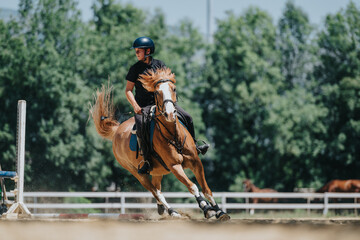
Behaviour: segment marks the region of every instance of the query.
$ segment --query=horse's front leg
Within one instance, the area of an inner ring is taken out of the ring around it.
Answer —
[[[251,202],[252,204],[256,204],[259,203],[259,199],[257,198],[253,198]],[[250,215],[254,215],[255,214],[255,210],[256,209],[252,208],[250,210]]]
[[[178,165],[173,165],[170,170],[171,170],[173,174],[177,177],[177,179],[185,185],[188,189],[190,193],[194,195],[196,199],[206,218],[210,218],[216,215],[216,211],[210,206],[204,198],[202,198],[196,185],[191,181],[189,179],[186,175],[183,168],[180,164],[176,164]]]
[[[209,201],[212,207],[212,210],[214,210],[216,214],[217,219],[225,221],[230,219],[230,216],[221,209],[220,208],[213,197],[212,193],[206,181],[205,176],[204,169],[202,164],[199,158],[197,158],[192,164],[190,167],[196,178],[202,189],[204,195]]]

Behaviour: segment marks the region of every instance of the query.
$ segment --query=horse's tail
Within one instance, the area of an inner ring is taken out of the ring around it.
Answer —
[[[114,107],[113,107],[111,91],[112,91],[112,86],[107,86],[107,87],[103,85],[100,91],[97,89],[95,99],[95,104],[90,107],[90,113],[94,121],[95,126],[98,133],[102,137],[107,139],[112,140],[117,128],[121,124],[115,120],[114,115]]]

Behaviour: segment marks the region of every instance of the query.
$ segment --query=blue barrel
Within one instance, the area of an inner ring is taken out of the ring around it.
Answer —
[[[11,178],[16,176],[17,175],[15,171],[0,171],[0,177],[7,178]]]

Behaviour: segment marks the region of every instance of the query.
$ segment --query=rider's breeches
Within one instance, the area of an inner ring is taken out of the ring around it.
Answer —
[[[141,114],[135,114],[135,122],[137,131],[135,132],[137,132],[137,136],[141,139],[142,139],[141,132],[141,130],[143,119],[144,116]],[[145,116],[148,116],[148,114],[151,108],[151,105],[147,106],[142,108],[143,114],[145,114]]]

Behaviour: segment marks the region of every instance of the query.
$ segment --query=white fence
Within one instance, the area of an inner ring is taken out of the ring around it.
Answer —
[[[299,209],[312,210],[322,210],[324,215],[327,214],[329,209],[360,209],[360,203],[357,203],[357,199],[360,199],[360,193],[257,193],[235,192],[215,192],[213,194],[219,205],[223,210],[234,209],[242,210],[257,209],[266,209],[289,210]],[[150,192],[24,192],[25,204],[34,214],[40,209],[106,209],[120,209],[121,213],[126,213],[126,209],[145,209],[156,208],[156,205]],[[197,202],[189,203],[189,199],[195,199],[189,192],[163,192],[164,196],[168,199],[171,206],[177,209],[198,209]],[[104,199],[104,202],[98,203],[51,203],[51,200],[40,200],[46,198],[80,198],[95,198]],[[263,203],[253,204],[248,201],[252,198],[278,198],[280,203]],[[329,199],[343,198],[353,199],[353,203],[335,203]],[[174,202],[169,199],[182,199],[182,202]],[[304,203],[291,203],[291,199],[295,201]],[[285,203],[280,199],[287,199]],[[8,195],[13,196],[10,192]]]

